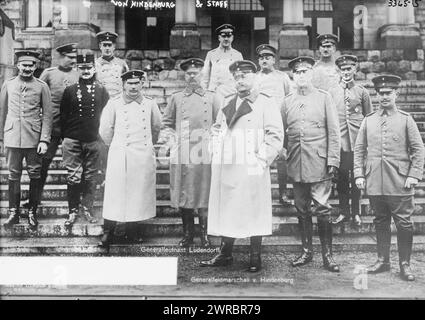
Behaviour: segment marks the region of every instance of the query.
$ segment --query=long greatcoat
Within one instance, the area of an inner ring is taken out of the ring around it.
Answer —
[[[100,129],[100,135],[109,148],[106,176],[103,209],[103,217],[109,220],[121,222],[133,222],[140,221],[154,217],[156,213],[156,163],[153,142],[157,139],[161,122],[161,117],[159,109],[155,101],[147,97],[143,97],[137,101],[129,101],[121,96],[109,101],[102,113]]]
[[[210,133],[210,129],[214,122],[218,113],[219,105],[218,99],[214,97],[214,93],[204,90],[200,87],[196,88],[187,88],[184,90],[173,94],[165,110],[162,125],[164,130],[170,129],[176,135],[176,142],[173,147],[170,156],[170,175],[171,205],[176,208],[207,208],[210,190],[211,168],[210,158],[208,152],[208,142]]]
[[[271,186],[269,166],[277,156],[283,145],[284,131],[278,106],[272,97],[254,92],[241,103],[235,112],[237,100],[236,95],[224,100],[224,108],[220,109],[214,126],[211,146],[212,152],[212,171],[208,221],[208,234],[212,235],[239,238],[260,235],[270,235],[272,231],[272,209]]]

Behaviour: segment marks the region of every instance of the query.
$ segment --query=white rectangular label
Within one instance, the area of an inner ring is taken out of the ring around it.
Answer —
[[[48,285],[57,286],[80,285],[177,285],[177,257],[0,257],[0,285]]]

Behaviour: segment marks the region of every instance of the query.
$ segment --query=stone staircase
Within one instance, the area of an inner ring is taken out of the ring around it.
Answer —
[[[62,226],[68,214],[66,195],[66,171],[62,163],[61,149],[59,150],[51,166],[46,186],[42,195],[42,203],[39,209],[40,225],[36,231],[29,230],[25,217],[9,231],[0,226],[0,254],[8,255],[21,254],[53,254],[90,255],[103,254],[104,250],[96,247],[96,243],[103,231],[101,213],[103,196],[99,189],[95,206],[95,216],[100,220],[96,224],[87,224],[81,218],[70,231]],[[176,210],[170,207],[169,173],[167,159],[160,158],[157,164],[157,216],[140,224],[147,246],[174,248],[182,234],[181,220]],[[273,235],[264,240],[266,250],[294,251],[299,249],[298,229],[295,207],[282,207],[278,200],[277,170],[273,164],[271,169],[273,208]],[[374,236],[373,216],[367,199],[361,199],[363,225],[358,229],[347,224],[334,228],[336,250],[374,250],[376,242]],[[411,113],[417,122],[422,135],[425,140],[425,81],[404,82],[398,102],[400,108]],[[416,190],[416,209],[413,217],[415,233],[415,250],[425,250],[425,181],[421,181]],[[183,86],[181,82],[151,82],[146,90],[146,94],[155,98],[162,109],[165,105],[168,96]],[[7,215],[8,200],[7,170],[5,158],[0,156],[0,218],[5,219]],[[126,254],[130,249],[124,245],[114,245],[111,250],[113,254]],[[27,198],[29,179],[25,171],[23,176],[22,197]],[[237,240],[237,250],[247,250],[248,239]],[[335,191],[330,202],[335,207],[335,215],[338,203]],[[376,101],[376,95],[370,85],[365,84],[371,91],[372,99]],[[292,187],[289,184],[289,195],[293,200]],[[218,245],[219,239],[214,238],[213,243]],[[149,254],[140,248],[140,254]],[[319,246],[318,239],[315,239],[315,246]],[[314,217],[315,231],[316,233],[316,221]]]

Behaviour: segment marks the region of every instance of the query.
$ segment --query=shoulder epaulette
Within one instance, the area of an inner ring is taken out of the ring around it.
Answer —
[[[183,92],[183,90],[178,90],[173,92],[172,91],[172,95]]]
[[[318,89],[318,91],[324,94],[329,94],[329,92],[325,90],[321,89]]]
[[[236,95],[237,94],[233,93],[231,94],[230,94],[224,97],[226,99],[227,99]]]
[[[376,109],[375,111],[373,111],[367,114],[366,117],[370,116],[376,113]]]
[[[259,94],[263,95],[269,98],[270,98],[272,97],[268,94],[264,92],[260,92]]]
[[[15,76],[10,78],[6,80],[4,81],[7,82],[8,82],[13,80],[17,78],[19,76]]]
[[[286,98],[291,96],[295,93],[291,92],[286,95],[285,94],[285,98]]]
[[[399,112],[402,114],[409,116],[411,114],[407,112],[402,110],[398,109],[398,113]]]
[[[43,84],[47,85],[47,83],[42,80],[38,78],[34,78],[37,79],[35,80]]]
[[[52,71],[59,68],[55,67],[50,67],[48,68],[47,68],[43,71]]]

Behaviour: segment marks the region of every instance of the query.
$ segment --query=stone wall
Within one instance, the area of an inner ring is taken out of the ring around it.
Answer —
[[[418,25],[419,25],[420,29],[423,46],[425,49],[425,3],[420,3],[419,7],[415,8],[415,20]]]

